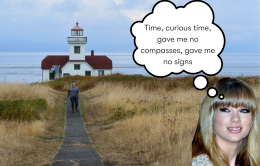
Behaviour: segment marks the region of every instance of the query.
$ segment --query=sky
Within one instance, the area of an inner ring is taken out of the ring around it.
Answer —
[[[79,26],[84,29],[83,36],[87,37],[88,42],[86,46],[86,52],[93,50],[96,52],[125,52],[130,53],[135,50],[134,39],[130,32],[131,25],[136,21],[141,21],[145,15],[152,11],[152,9],[157,0],[0,0],[0,24],[1,28],[0,39],[0,52],[69,52],[69,46],[66,39],[71,35],[71,30],[75,25],[78,20]],[[259,0],[252,0],[248,1],[242,0],[205,0],[212,8],[214,12],[215,18],[214,22],[220,26],[224,32],[226,40],[226,44],[223,53],[259,53],[260,23],[259,25],[260,7]],[[190,1],[187,0],[171,0],[177,6],[183,6]]]

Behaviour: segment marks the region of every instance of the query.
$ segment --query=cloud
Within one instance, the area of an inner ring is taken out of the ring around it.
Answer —
[[[64,2],[66,0],[39,0],[40,4],[41,3],[49,5],[47,6],[58,5]]]
[[[80,26],[85,30],[83,34],[88,36],[90,40],[89,44],[93,43],[99,45],[100,41],[97,36],[101,36],[104,38],[103,43],[107,41],[111,43],[111,47],[114,47],[115,43],[120,44],[126,48],[133,48],[132,36],[129,31],[131,24],[135,21],[140,21],[147,14],[151,12],[154,4],[160,0],[72,0],[1,0],[0,11],[0,21],[2,26],[1,30],[5,32],[0,35],[3,39],[0,51],[11,43],[16,42],[19,46],[19,43],[27,43],[27,45],[32,45],[37,41],[43,41],[47,43],[54,42],[59,42],[56,40],[64,40],[64,34],[70,35],[70,30],[78,20]],[[212,7],[215,13],[215,21],[224,31],[227,36],[227,43],[231,40],[240,42],[244,40],[251,41],[255,43],[259,42],[259,0],[253,0],[252,2],[229,0],[222,3],[212,0],[206,0]],[[191,0],[172,0],[177,6],[184,5]],[[120,42],[111,42],[113,38],[114,41],[124,41],[129,44],[124,45]],[[28,47],[29,52],[31,47]],[[110,36],[105,38],[104,36]]]
[[[80,0],[76,2],[78,3],[79,10],[74,12],[73,16],[83,18],[83,17],[91,19],[108,19],[116,17],[116,13],[117,14],[120,12],[116,10],[116,4],[114,4],[112,0],[108,1],[109,0],[100,0],[90,1]]]
[[[248,29],[245,27],[240,26],[242,25],[237,25],[233,24],[231,25],[226,25],[226,28],[230,30],[234,30],[232,31],[236,30],[234,31],[240,31]]]
[[[142,20],[145,15],[151,11],[139,9],[120,9],[120,12],[124,14],[126,16],[130,18],[131,20],[135,21],[139,20]]]
[[[124,3],[124,0],[112,0],[118,5],[119,5]]]
[[[142,20],[145,15],[151,12],[153,7],[158,1],[159,0],[141,0],[143,1],[137,0],[133,0],[129,2],[130,1],[122,0],[113,0],[117,5],[119,9],[119,11],[125,15],[127,17],[134,21]],[[181,0],[179,0],[172,0],[172,2],[177,2]]]
[[[12,6],[10,7],[21,7],[19,8],[23,7],[26,8],[26,6],[23,5],[25,4],[29,4],[29,6],[27,6],[28,8],[31,4],[32,5],[39,7],[50,8],[54,6],[55,5],[59,5],[65,1],[66,0],[37,0],[39,1],[31,0],[5,0],[5,4],[6,2],[8,3]]]

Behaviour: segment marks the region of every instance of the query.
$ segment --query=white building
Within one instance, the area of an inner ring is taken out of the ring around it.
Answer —
[[[71,37],[66,38],[69,45],[69,55],[49,55],[44,58],[41,63],[42,75],[42,81],[47,81],[62,77],[69,75],[94,76],[112,74],[112,60],[107,57],[108,56],[102,55],[94,55],[94,51],[92,50],[90,55],[85,55],[85,45],[87,42],[87,37],[83,37],[83,28],[79,27],[77,22],[75,27],[71,29]]]

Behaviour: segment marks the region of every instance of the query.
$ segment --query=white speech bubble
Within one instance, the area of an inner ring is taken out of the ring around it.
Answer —
[[[144,66],[148,73],[156,77],[165,77],[170,75],[171,73],[178,74],[185,72],[189,74],[195,74],[202,72],[207,75],[212,76],[218,74],[221,70],[223,65],[222,60],[219,56],[223,50],[225,45],[225,37],[223,32],[219,26],[214,23],[214,13],[211,7],[206,2],[200,1],[193,1],[187,4],[183,7],[176,8],[175,4],[169,1],[160,1],[153,6],[153,11],[145,16],[142,21],[135,22],[131,27],[131,32],[135,39],[134,40],[136,48],[133,54],[134,61],[139,65]]]

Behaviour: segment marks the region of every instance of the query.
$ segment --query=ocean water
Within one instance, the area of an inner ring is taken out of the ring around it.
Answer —
[[[28,83],[35,82],[41,82],[42,78],[41,61],[48,55],[69,55],[69,52],[0,52],[0,82],[14,82],[16,81]],[[223,61],[223,67],[221,71],[218,75],[233,76],[260,76],[260,54],[222,54],[221,57]],[[97,51],[96,55],[106,55],[113,61],[113,66],[112,73],[133,74],[141,74],[145,76],[151,76],[142,66],[138,66],[133,60],[132,53],[98,53]],[[182,73],[177,75],[175,74],[170,75],[170,77],[183,76],[187,76],[191,74]],[[90,55],[90,53],[86,53],[86,55]]]

